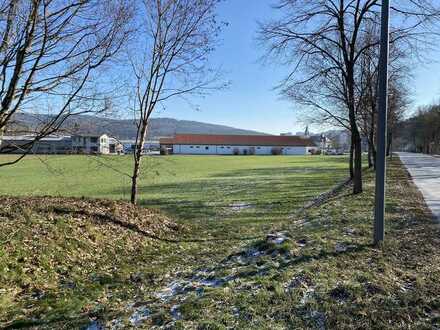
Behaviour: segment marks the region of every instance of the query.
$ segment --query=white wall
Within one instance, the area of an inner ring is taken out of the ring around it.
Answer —
[[[203,145],[173,145],[173,154],[195,154],[216,155],[214,154],[223,155],[230,155],[234,154],[234,150],[237,148],[242,155],[246,149],[249,155],[249,149],[253,148],[256,155],[272,155],[272,148],[279,148],[281,147],[263,146],[259,147],[247,146],[225,146]],[[283,147],[283,155],[306,155],[310,154],[308,149],[314,149],[307,147]]]

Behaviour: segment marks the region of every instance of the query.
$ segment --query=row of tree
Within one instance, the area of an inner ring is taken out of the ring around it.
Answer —
[[[351,132],[350,174],[354,182],[354,194],[362,192],[362,135],[368,138],[370,153],[370,165],[374,166],[375,152],[375,130],[377,118],[376,100],[379,50],[379,32],[381,13],[381,2],[377,0],[279,0],[274,8],[280,12],[280,18],[261,25],[260,37],[267,50],[268,57],[279,61],[291,70],[279,87],[284,96],[302,106],[312,120],[346,128]],[[391,141],[396,124],[401,117],[408,103],[407,84],[410,64],[436,42],[440,26],[440,5],[434,0],[400,0],[392,3],[390,34],[391,52],[390,73],[390,104],[389,123]]]
[[[420,108],[415,116],[399,123],[395,141],[395,147],[404,150],[414,152],[420,152],[428,154],[440,154],[440,105],[432,105]]]

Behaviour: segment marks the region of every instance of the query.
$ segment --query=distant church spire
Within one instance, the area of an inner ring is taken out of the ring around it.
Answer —
[[[309,130],[309,128],[307,124],[304,135],[307,136],[309,136],[310,135]]]

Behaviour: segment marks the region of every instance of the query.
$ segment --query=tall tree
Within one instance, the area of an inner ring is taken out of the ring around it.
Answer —
[[[132,59],[133,74],[136,80],[134,109],[137,125],[136,148],[134,155],[134,162],[132,178],[131,202],[136,204],[138,192],[138,182],[143,154],[143,148],[147,135],[148,126],[150,117],[158,107],[163,106],[172,98],[179,97],[184,97],[190,94],[204,93],[213,88],[217,88],[218,76],[216,71],[211,69],[209,65],[209,57],[214,48],[221,25],[216,20],[215,10],[219,0],[144,0],[142,7],[138,8],[141,26],[138,32],[138,38]]]
[[[292,68],[282,85],[281,92],[300,104],[325,113],[333,121],[346,125],[347,120],[351,134],[354,159],[353,177],[355,194],[362,192],[362,153],[361,132],[358,121],[362,97],[359,94],[357,76],[362,55],[372,47],[378,47],[378,43],[375,39],[365,45],[362,37],[367,26],[380,25],[380,4],[378,0],[320,0],[316,1],[300,0],[279,0],[275,8],[284,14],[283,18],[261,25],[260,33],[262,41],[267,45],[267,55],[281,59],[282,63]],[[391,43],[399,42],[403,48],[415,50],[421,41],[429,43],[436,34],[435,29],[440,20],[440,6],[429,0],[414,1],[410,0],[401,0],[393,8],[393,19],[391,25]],[[347,113],[341,117],[341,112]]]
[[[14,160],[0,165],[9,165],[17,162],[30,152],[33,145],[44,137],[57,131],[65,120],[72,115],[87,112],[100,107],[104,100],[97,97],[97,87],[95,83],[99,68],[116,54],[123,44],[129,32],[127,23],[131,14],[129,5],[123,0],[5,0],[0,2],[0,136],[11,123],[19,112],[41,110],[42,104],[51,103],[52,113],[37,127],[32,128],[33,140],[21,147],[23,153]]]
[[[363,52],[360,58],[356,81],[358,82],[356,86],[359,97],[359,114],[358,119],[362,134],[368,142],[368,163],[369,167],[375,167],[376,157],[376,148],[375,143],[377,119],[377,101],[378,77],[379,48],[372,47]],[[390,149],[393,134],[398,120],[402,118],[409,104],[409,92],[408,85],[411,75],[406,54],[399,49],[399,43],[394,43],[390,45],[389,68],[389,93],[388,116],[388,152]],[[379,34],[376,26],[367,26],[362,37],[365,45],[371,44],[375,38],[378,42]]]

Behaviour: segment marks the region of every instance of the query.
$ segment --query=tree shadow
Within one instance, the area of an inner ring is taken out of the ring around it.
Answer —
[[[309,200],[330,188],[346,175],[344,170],[332,169],[332,175],[321,175],[330,169],[301,169],[266,168],[231,171],[215,174],[208,178],[190,181],[156,184],[140,184],[139,189],[140,198],[139,203],[144,206],[159,208],[174,218],[186,220],[218,218],[227,218],[241,214],[249,214],[253,213],[255,217],[269,217],[286,215]],[[110,192],[110,194],[122,194],[121,187]],[[241,203],[248,207],[241,208],[237,203]]]

